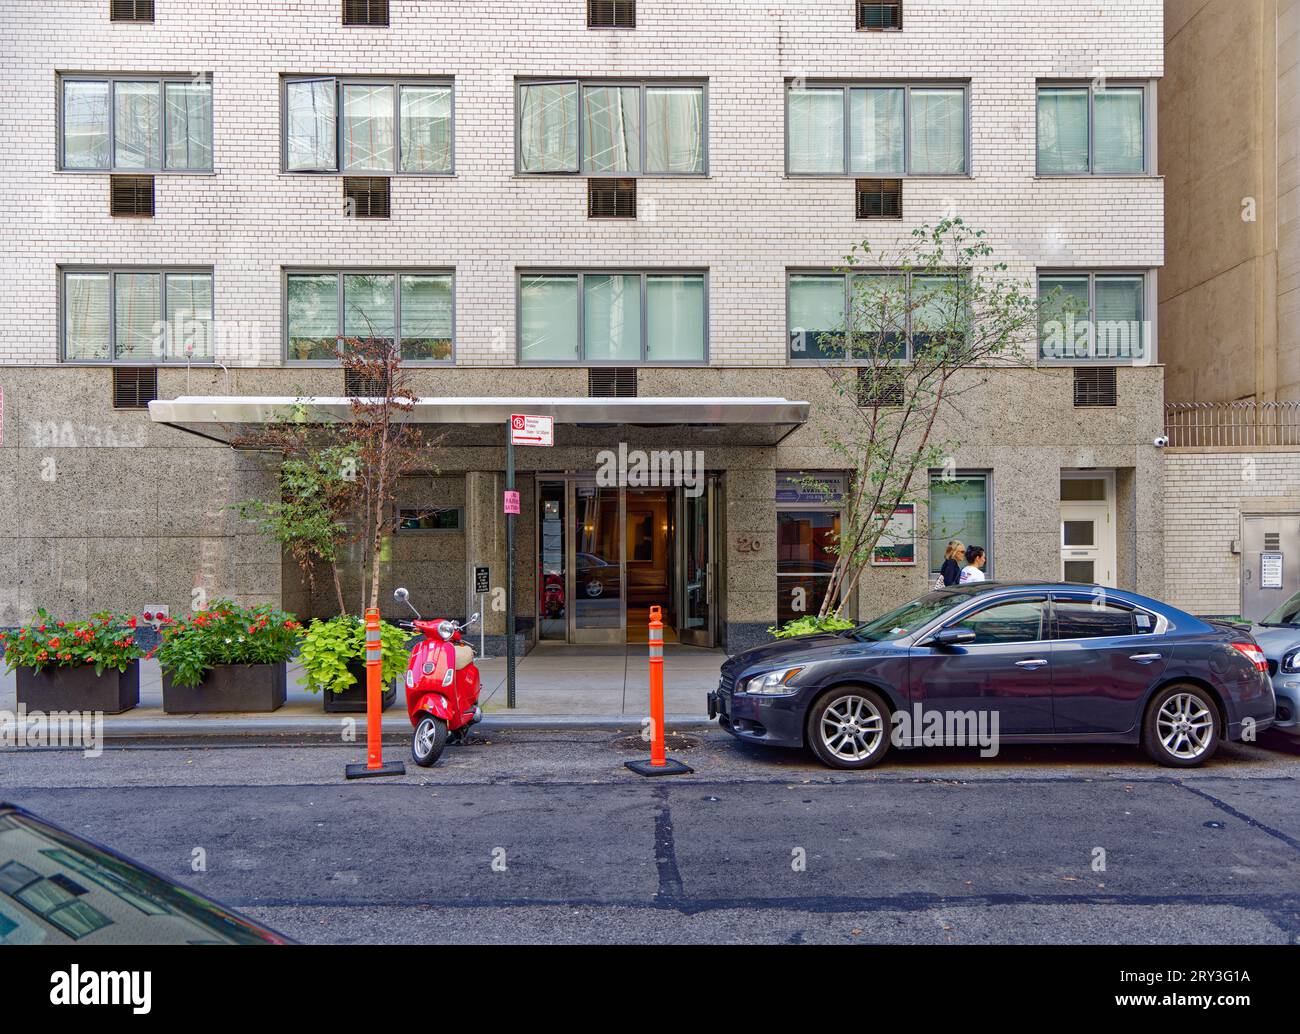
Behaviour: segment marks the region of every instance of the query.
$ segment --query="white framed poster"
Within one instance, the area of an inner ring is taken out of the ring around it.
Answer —
[[[876,546],[872,553],[871,565],[884,567],[915,566],[917,562],[916,545],[916,506],[910,503],[900,505],[896,508]]]

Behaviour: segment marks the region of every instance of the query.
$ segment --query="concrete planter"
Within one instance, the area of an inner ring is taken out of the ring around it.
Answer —
[[[366,665],[363,659],[355,659],[348,662],[347,669],[358,681],[340,693],[322,690],[324,712],[330,713],[363,713],[367,712]],[[383,690],[381,697],[381,710],[386,710],[394,701],[396,693],[395,685],[391,682]]]
[[[139,702],[139,661],[132,661],[124,673],[110,668],[97,676],[93,663],[71,667],[48,667],[38,673],[28,668],[18,668],[16,672],[17,702],[29,711],[95,711],[114,715],[136,707]]]
[[[217,664],[196,687],[175,686],[169,673],[164,671],[162,686],[164,713],[267,712],[278,710],[286,701],[286,665],[282,662],[271,664]]]

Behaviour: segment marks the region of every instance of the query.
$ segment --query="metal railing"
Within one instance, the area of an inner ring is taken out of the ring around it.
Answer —
[[[1165,404],[1165,431],[1171,447],[1245,447],[1300,446],[1300,401],[1264,402],[1241,401],[1221,403],[1190,403],[1174,402]]]

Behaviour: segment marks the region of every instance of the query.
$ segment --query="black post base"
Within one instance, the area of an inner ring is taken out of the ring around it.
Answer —
[[[406,774],[405,764],[400,761],[383,762],[380,767],[372,769],[368,767],[366,763],[349,764],[345,766],[345,775],[347,779],[353,779]]]
[[[624,763],[626,767],[636,773],[647,777],[668,775],[687,774],[694,773],[690,766],[670,757],[665,759],[665,764],[658,766],[653,765],[649,759],[642,761],[629,761]]]

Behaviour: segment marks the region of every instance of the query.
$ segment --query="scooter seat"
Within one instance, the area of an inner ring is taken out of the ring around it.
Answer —
[[[458,671],[464,669],[474,661],[475,656],[473,648],[466,644],[454,644],[455,662],[455,669]]]

